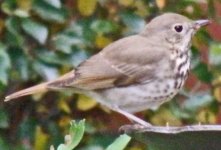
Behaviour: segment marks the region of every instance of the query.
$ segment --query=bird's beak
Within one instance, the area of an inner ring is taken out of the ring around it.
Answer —
[[[206,19],[204,20],[198,20],[193,22],[193,29],[196,30],[197,30],[203,26],[205,26],[211,23],[211,21]]]

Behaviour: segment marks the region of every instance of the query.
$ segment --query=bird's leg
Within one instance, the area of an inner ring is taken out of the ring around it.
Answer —
[[[121,108],[115,107],[111,109],[113,109],[113,110],[123,115],[129,119],[130,120],[136,123],[145,127],[148,127],[153,126],[151,124],[137,117],[136,116],[125,111],[120,109]]]

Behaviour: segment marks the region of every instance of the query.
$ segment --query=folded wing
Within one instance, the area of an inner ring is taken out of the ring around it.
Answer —
[[[163,49],[159,49],[157,45],[152,43],[148,42],[149,40],[145,37],[138,35],[134,35],[136,36],[131,36],[117,41],[111,44],[99,53],[93,56],[81,64],[75,71],[75,77],[73,82],[65,82],[68,84],[64,85],[70,87],[75,87],[87,90],[93,90],[113,87],[116,86],[128,86],[132,84],[145,83],[151,82],[152,80],[156,78],[156,69],[160,69],[161,66],[158,66],[161,60],[165,60],[164,59],[167,55]]]

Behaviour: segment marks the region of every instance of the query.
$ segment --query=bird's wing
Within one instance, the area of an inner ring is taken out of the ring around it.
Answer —
[[[88,90],[93,90],[113,87],[116,86],[128,86],[132,84],[145,83],[152,81],[157,76],[156,70],[160,68],[159,63],[167,57],[166,52],[162,49],[158,48],[157,44],[149,43],[147,38],[137,35],[124,38],[113,43],[108,46],[99,53],[93,56],[79,65],[79,67],[75,70],[75,74],[74,79],[68,81],[64,84],[63,80],[60,85],[68,87],[75,87]],[[53,86],[57,86],[54,83]]]

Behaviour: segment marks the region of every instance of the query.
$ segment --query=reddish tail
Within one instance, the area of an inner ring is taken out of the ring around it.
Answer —
[[[6,96],[4,101],[9,101],[16,98],[20,97],[37,93],[47,92],[49,90],[62,89],[64,84],[64,86],[67,84],[72,84],[74,77],[75,77],[74,70],[71,70],[73,71],[67,73],[60,77],[52,81],[47,82],[31,87],[14,93],[7,96]]]
[[[44,83],[28,88],[14,93],[7,96],[6,96],[4,101],[9,101],[16,98],[24,96],[33,94],[38,93],[46,92],[48,90],[47,86],[47,82],[45,83]]]

